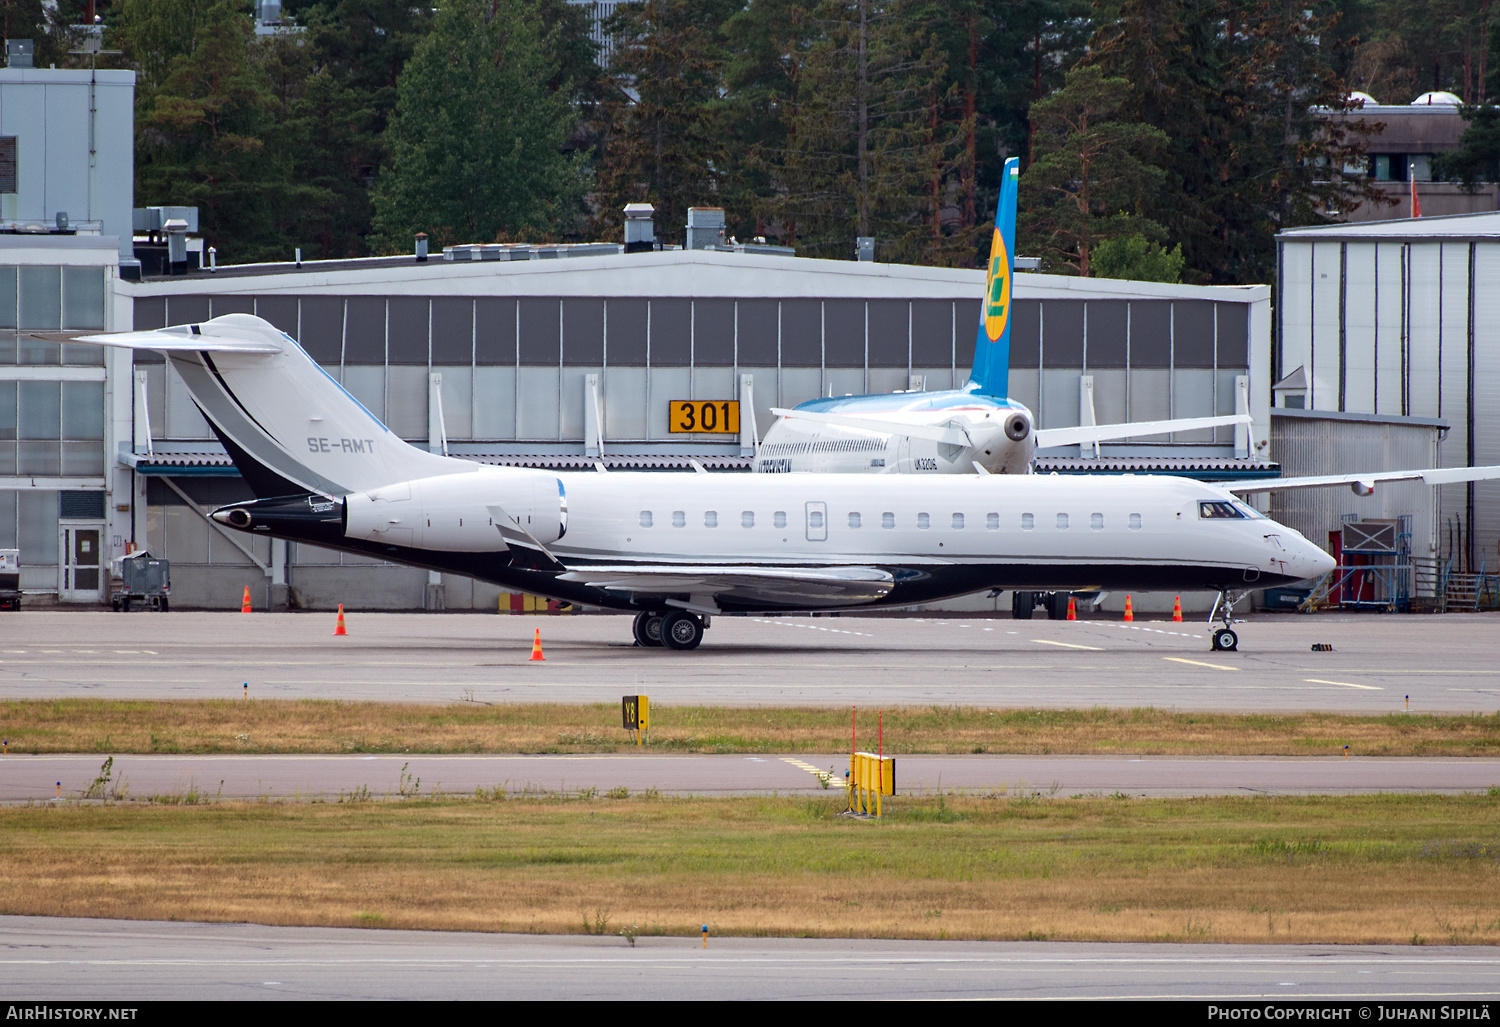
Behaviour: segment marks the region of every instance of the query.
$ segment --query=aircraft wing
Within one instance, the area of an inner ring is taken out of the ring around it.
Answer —
[[[573,566],[558,578],[608,590],[649,595],[688,594],[774,605],[805,606],[835,606],[863,604],[887,596],[895,584],[891,572],[872,567],[772,567],[712,565],[639,565]]]
[[[1259,493],[1293,489],[1348,485],[1361,495],[1371,494],[1377,482],[1420,480],[1431,486],[1482,480],[1500,479],[1500,465],[1474,467],[1421,469],[1344,475],[1327,475],[1283,478],[1221,484],[1225,490],[1237,494]]]
[[[71,341],[139,350],[191,352],[280,353],[283,347],[279,341],[254,332],[223,334],[222,330],[211,335],[200,334],[198,325],[182,325],[151,331],[137,331],[84,336]]]
[[[1124,438],[1137,437],[1253,423],[1249,413],[1208,417],[1125,423],[1042,430],[1036,431],[1036,444],[1038,448],[1086,444]]]
[[[771,412],[778,417],[793,418],[819,423],[924,439],[938,443],[967,447],[973,445],[970,437],[962,430],[934,425],[923,425],[901,421],[849,415],[799,411],[794,409],[772,408]]]

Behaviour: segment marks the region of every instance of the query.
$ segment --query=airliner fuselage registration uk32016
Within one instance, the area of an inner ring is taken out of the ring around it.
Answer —
[[[736,612],[789,612],[901,606],[997,588],[1233,591],[1303,580],[1329,571],[1332,559],[1296,532],[1257,513],[1225,489],[1172,477],[823,475],[566,473],[488,466],[418,450],[395,436],[313,361],[293,339],[253,315],[231,314],[198,325],[90,337],[89,342],[164,352],[258,499],[218,509],[212,517],[228,527],[471,576],[514,589],[590,606],[637,611],[635,634],[642,644],[694,649],[713,614]]]

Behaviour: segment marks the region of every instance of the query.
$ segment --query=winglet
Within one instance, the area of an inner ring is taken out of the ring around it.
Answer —
[[[1008,158],[1005,162],[991,243],[985,290],[976,338],[974,362],[969,381],[984,394],[1004,399],[1008,393],[1009,358],[1019,171],[1019,158]]]

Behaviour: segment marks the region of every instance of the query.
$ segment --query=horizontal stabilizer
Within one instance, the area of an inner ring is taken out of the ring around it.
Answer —
[[[1249,413],[1221,416],[1124,423],[1041,430],[1036,431],[1037,448],[1048,448],[1067,445],[1080,445],[1125,438],[1130,438],[1253,423]]]
[[[574,566],[558,577],[563,581],[580,582],[594,587],[646,595],[691,594],[733,598],[740,601],[792,606],[833,606],[861,604],[886,597],[895,585],[892,573],[874,567],[786,568],[716,565],[665,565],[611,566]]]
[[[1425,484],[1432,486],[1484,480],[1500,479],[1500,464],[1476,467],[1436,468],[1378,472],[1359,474],[1308,476],[1229,483],[1221,485],[1226,491],[1238,494],[1247,494],[1316,487],[1351,486],[1363,494],[1368,494],[1376,483],[1384,482],[1421,480]]]
[[[280,340],[265,333],[253,331],[240,332],[221,329],[210,334],[201,333],[199,325],[182,325],[151,331],[137,331],[85,336],[71,341],[139,350],[151,350],[163,352],[227,352],[251,354],[256,353],[272,354],[281,352],[283,348]]]
[[[771,412],[778,417],[799,419],[817,423],[922,439],[937,443],[966,447],[972,445],[970,437],[961,430],[934,425],[927,425],[868,417],[777,408],[772,408]]]

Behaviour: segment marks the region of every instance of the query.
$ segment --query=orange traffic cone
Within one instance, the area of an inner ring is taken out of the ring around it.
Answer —
[[[1182,612],[1180,600],[1180,595],[1174,598],[1173,622],[1182,622]]]
[[[343,636],[347,635],[343,605],[339,604],[335,631],[332,633],[336,636]]]
[[[1071,621],[1076,621],[1076,609],[1074,597],[1069,596],[1067,609],[1066,620]]]
[[[1125,601],[1124,616],[1124,622],[1133,622],[1133,610],[1131,597],[1128,594]]]
[[[532,651],[528,661],[544,661],[544,657],[540,640],[540,630],[536,628]]]
[[[242,601],[241,613],[252,613],[250,590],[249,586],[245,586]]]

